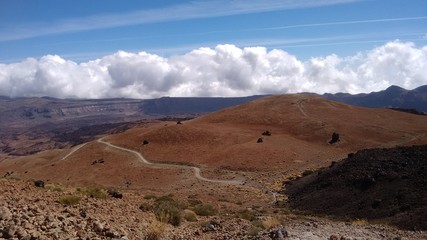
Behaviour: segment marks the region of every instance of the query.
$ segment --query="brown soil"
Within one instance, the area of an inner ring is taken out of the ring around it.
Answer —
[[[276,211],[272,206],[272,191],[281,189],[283,180],[292,175],[297,175],[306,170],[329,165],[331,161],[344,158],[349,153],[363,148],[380,147],[391,147],[398,145],[427,144],[427,122],[424,117],[385,109],[371,109],[351,106],[330,101],[309,95],[284,95],[264,98],[244,105],[227,109],[179,124],[175,122],[158,122],[147,124],[137,124],[125,132],[107,136],[106,141],[141,153],[150,161],[182,164],[198,166],[202,172],[202,176],[213,179],[245,179],[245,185],[231,185],[207,182],[195,179],[193,171],[166,167],[153,168],[144,164],[132,153],[113,148],[93,140],[63,160],[60,160],[72,150],[53,150],[41,152],[31,156],[17,157],[10,157],[0,162],[0,173],[13,172],[9,177],[24,179],[40,179],[50,183],[76,187],[87,186],[115,187],[121,190],[136,193],[163,195],[172,193],[180,200],[196,195],[201,201],[211,203],[223,213],[249,208],[265,213]],[[340,141],[335,144],[327,144],[333,132],[340,133]],[[271,132],[272,136],[261,136],[266,129]],[[259,137],[264,139],[263,143],[256,143]],[[335,226],[335,223],[324,223],[329,226]],[[103,159],[102,163],[91,163]],[[144,140],[148,140],[148,144],[143,144]],[[301,229],[304,233],[304,222]]]
[[[330,101],[309,95],[283,95],[264,98],[244,105],[225,109],[181,124],[171,123],[148,129],[134,129],[125,133],[113,136],[108,139],[114,143],[142,152],[146,158],[153,161],[168,162],[173,162],[228,169],[251,171],[270,171],[280,169],[292,170],[299,172],[309,168],[313,168],[326,165],[331,161],[343,158],[346,154],[360,149],[374,147],[391,147],[397,145],[407,145],[427,143],[427,124],[425,117],[408,114],[385,109],[371,109],[352,106]],[[338,132],[340,136],[340,142],[332,145],[328,144],[333,132]],[[266,130],[270,130],[273,136],[260,136]],[[259,137],[264,137],[263,143],[256,143]],[[148,140],[149,144],[143,145],[143,140]]]

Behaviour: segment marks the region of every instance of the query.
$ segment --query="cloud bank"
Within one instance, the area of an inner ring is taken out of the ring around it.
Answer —
[[[285,51],[276,49],[269,51],[263,47],[252,47],[240,48],[233,45],[219,45],[214,48],[199,48],[185,54],[166,58],[145,52],[133,53],[121,51],[96,60],[80,63],[67,60],[55,55],[46,55],[39,59],[29,58],[21,62],[9,64],[0,64],[0,95],[15,97],[44,96],[63,98],[73,97],[78,98],[109,98],[114,97],[137,98],[154,98],[164,96],[243,96],[259,94],[271,94],[305,92],[326,93],[344,92],[355,93],[377,91],[382,90],[391,85],[397,85],[409,89],[427,84],[427,46],[418,47],[412,42],[393,41],[356,56],[340,57],[334,54],[324,57],[315,57],[303,62]]]

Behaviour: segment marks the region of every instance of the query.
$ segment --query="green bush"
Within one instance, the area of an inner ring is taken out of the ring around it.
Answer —
[[[256,215],[254,211],[246,209],[242,210],[241,210],[236,213],[236,216],[243,219],[250,221],[252,221],[256,220]]]
[[[210,216],[215,215],[217,211],[212,205],[208,204],[199,204],[195,206],[194,206],[193,210],[197,215],[202,216]]]
[[[92,198],[101,199],[106,199],[107,197],[107,195],[99,188],[95,188],[96,187],[92,188],[88,188],[83,191],[83,194],[88,196]]]
[[[260,231],[264,230],[263,229],[259,227],[255,226],[251,226],[248,231],[247,234],[249,236],[254,237],[258,235]]]
[[[81,198],[79,196],[71,195],[65,195],[67,196],[63,196],[59,199],[59,203],[66,205],[75,205],[79,203]]]
[[[156,216],[157,219],[161,222],[168,223],[174,226],[179,226],[181,222],[181,210],[175,205],[171,202],[162,202],[155,207],[155,211],[154,212]]]
[[[202,202],[202,201],[199,200],[194,198],[191,198],[186,201],[188,202],[190,206],[195,206],[203,203]]]
[[[141,205],[140,203],[139,209],[145,212],[149,211],[153,209],[153,206],[150,204],[146,203],[142,203]]]
[[[154,195],[145,195],[143,198],[147,200],[156,199],[158,198]]]
[[[154,203],[154,212],[158,220],[165,223],[168,223],[174,226],[178,226],[181,222],[182,217],[181,215],[182,209],[184,209],[187,207],[186,204],[182,203],[179,201],[174,200],[171,195],[165,195],[167,196],[162,196],[157,198]]]
[[[186,210],[183,211],[183,216],[186,221],[192,222],[196,222],[197,220],[197,218],[195,212],[191,210],[186,209]]]

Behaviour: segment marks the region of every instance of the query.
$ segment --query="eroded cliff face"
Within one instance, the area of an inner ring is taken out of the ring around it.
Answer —
[[[132,99],[100,99],[94,100],[58,99],[46,97],[38,98],[16,98],[0,97],[0,154],[26,155],[48,149],[69,147],[90,140],[94,137],[117,128],[121,129],[124,123],[146,119],[186,119],[223,108],[240,104],[262,97],[263,96],[251,96],[253,97],[231,98],[163,98],[146,100]]]
[[[65,120],[75,118],[82,118],[91,116],[110,115],[134,116],[132,115],[143,116],[144,113],[141,109],[141,107],[143,100],[126,100],[122,99],[116,100],[53,100],[41,98],[22,98],[22,99],[0,100],[0,111],[2,115],[0,122],[0,126],[9,125],[22,126],[21,122],[16,122],[14,125],[13,121],[26,121],[25,125],[36,125],[45,122],[60,120]]]
[[[27,98],[7,99],[0,99],[0,152],[4,154],[17,155],[26,155],[49,149],[58,148],[62,148],[75,145],[90,139],[94,136],[101,134],[114,128],[119,127],[120,123],[148,118],[141,109],[142,100],[117,99],[105,100],[66,100],[46,98]]]

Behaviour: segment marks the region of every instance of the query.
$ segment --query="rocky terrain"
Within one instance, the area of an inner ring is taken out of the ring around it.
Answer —
[[[286,182],[284,192],[288,197],[290,206],[296,209],[337,216],[342,219],[348,218],[357,219],[366,219],[370,221],[380,221],[395,225],[402,228],[413,230],[427,230],[427,183],[427,145],[400,147],[385,149],[373,149],[361,150],[353,154],[349,154],[348,158],[336,163],[331,164],[328,168],[322,169],[312,172],[307,172],[305,177],[295,180]]]
[[[322,167],[327,167],[353,152],[367,148],[389,148],[399,145],[406,146],[427,144],[427,123],[424,116],[386,109],[372,109],[347,105],[307,94],[269,96],[246,104],[228,108],[187,121],[185,115],[162,117],[165,121],[148,119],[126,123],[107,123],[83,126],[63,134],[56,133],[66,144],[75,141],[76,146],[66,145],[62,147],[52,145],[52,149],[25,156],[6,155],[0,163],[0,226],[1,238],[12,239],[240,239],[425,239],[426,233],[418,229],[400,230],[383,222],[369,219],[355,217],[320,217],[307,212],[290,208],[286,203],[287,195],[280,194],[284,181],[304,175]],[[21,135],[16,135],[17,148],[31,146],[20,140]],[[45,187],[35,187],[34,180],[42,180]],[[385,197],[379,197],[379,204],[386,203]],[[423,196],[420,192],[414,190],[415,196]],[[35,138],[30,140],[36,142],[41,139]],[[420,156],[426,155],[422,150]]]
[[[148,210],[142,207],[153,203],[153,196],[137,191],[123,191],[123,198],[113,198],[102,194],[105,190],[97,191],[91,190],[92,196],[83,189],[68,188],[57,185],[47,185],[43,187],[36,187],[33,182],[25,182],[18,180],[2,178],[0,182],[0,239],[296,239],[423,239],[427,236],[425,232],[409,231],[403,231],[384,225],[374,225],[356,221],[339,222],[307,215],[297,215],[280,209],[274,213],[261,213],[250,209],[239,213],[227,212],[220,212],[207,216],[196,215],[193,219],[186,215],[177,226],[160,222],[153,210]],[[77,196],[79,200],[71,201],[69,196]],[[185,210],[184,214],[192,211]],[[187,198],[181,201],[192,200]]]

